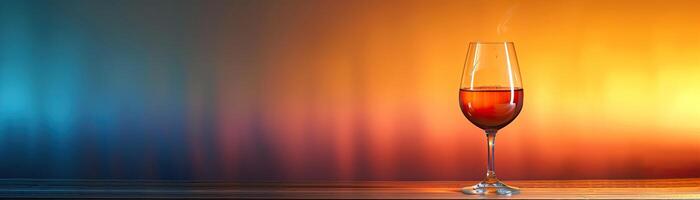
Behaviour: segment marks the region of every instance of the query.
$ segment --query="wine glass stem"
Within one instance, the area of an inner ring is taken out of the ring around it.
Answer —
[[[486,180],[484,180],[488,183],[492,182],[496,182],[499,180],[496,178],[495,169],[495,164],[494,166],[495,158],[495,138],[497,130],[486,130],[487,142],[488,161],[487,166]]]

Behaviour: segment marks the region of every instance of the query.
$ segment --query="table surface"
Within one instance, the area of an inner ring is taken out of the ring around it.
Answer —
[[[190,198],[283,199],[482,199],[486,198],[539,199],[700,199],[700,178],[686,179],[622,180],[581,180],[505,181],[510,184],[521,188],[521,194],[509,196],[487,195],[464,195],[458,191],[463,186],[476,183],[476,181],[381,181],[359,182],[237,182],[203,181],[109,180],[48,180],[26,179],[0,179],[0,198],[131,198]]]

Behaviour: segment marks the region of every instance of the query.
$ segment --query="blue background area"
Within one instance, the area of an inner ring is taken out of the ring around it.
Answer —
[[[200,11],[196,6],[177,1],[158,2],[154,1],[1,1],[0,9],[0,178],[140,178],[193,179],[188,159],[185,133],[186,107],[185,87],[188,70],[198,70],[202,73],[209,73],[205,67],[192,66],[189,58],[194,57],[196,26]],[[215,177],[213,172],[208,176]]]

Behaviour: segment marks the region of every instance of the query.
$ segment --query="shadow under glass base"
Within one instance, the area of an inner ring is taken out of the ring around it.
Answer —
[[[489,182],[483,181],[475,185],[462,188],[462,192],[466,194],[477,195],[493,194],[504,195],[508,195],[517,194],[520,192],[520,188],[509,186],[499,181]]]

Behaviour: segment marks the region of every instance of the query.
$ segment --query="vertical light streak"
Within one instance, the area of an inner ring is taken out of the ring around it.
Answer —
[[[473,90],[474,88],[474,84],[475,80],[474,79],[475,73],[477,69],[478,61],[480,56],[479,51],[480,51],[480,47],[479,43],[476,43],[475,46],[475,55],[472,66],[473,66],[472,69],[470,83],[470,90]]]
[[[510,88],[511,92],[510,93],[511,97],[510,104],[514,104],[514,86],[512,70],[512,66],[510,60],[509,52],[508,47],[508,42],[504,42],[505,53],[506,57],[506,61],[508,69],[509,79]]]

